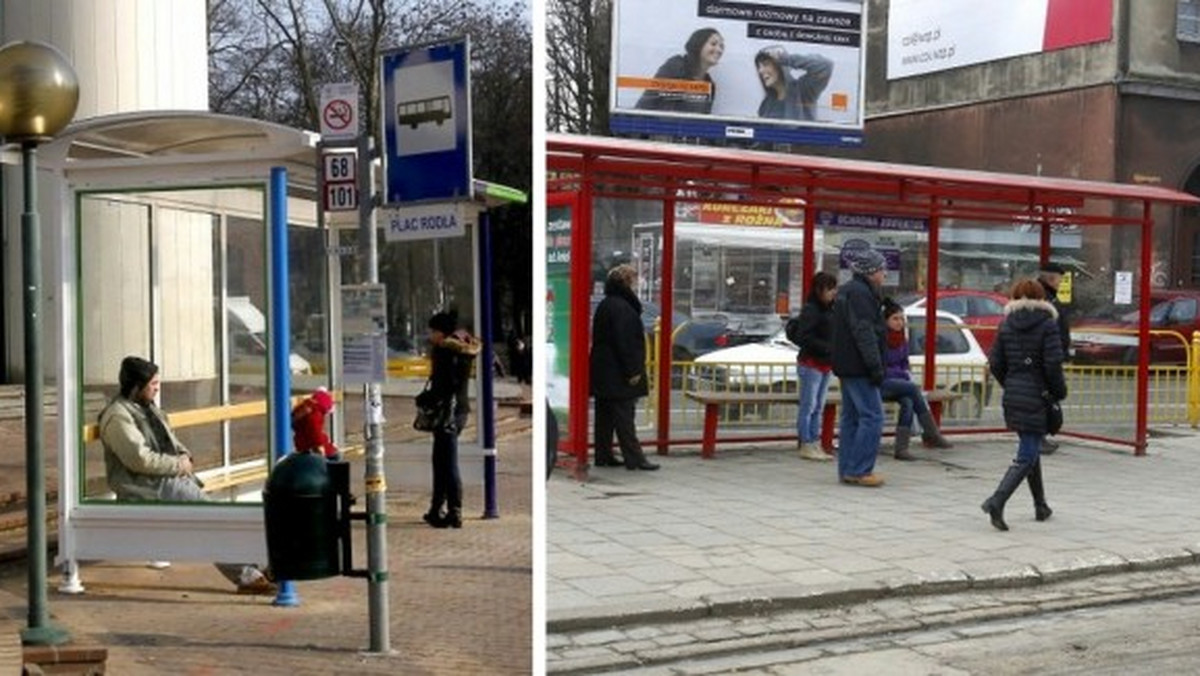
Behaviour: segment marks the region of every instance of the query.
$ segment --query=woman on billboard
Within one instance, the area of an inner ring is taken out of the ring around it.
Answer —
[[[704,94],[651,88],[645,91],[636,104],[637,109],[710,114],[715,95],[715,85],[708,71],[719,63],[725,47],[723,36],[714,28],[703,28],[693,32],[685,44],[685,53],[672,56],[660,66],[654,75],[655,79],[691,80],[709,83],[708,92]]]
[[[764,97],[758,109],[758,117],[810,121],[816,120],[817,101],[829,82],[833,69],[833,61],[819,54],[790,54],[780,45],[763,48],[755,57],[755,66],[764,91]],[[799,76],[794,76],[790,73],[796,70],[805,71]]]

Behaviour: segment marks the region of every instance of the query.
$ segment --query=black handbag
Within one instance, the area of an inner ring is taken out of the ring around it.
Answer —
[[[431,389],[431,381],[427,381],[424,390],[415,397],[416,415],[412,426],[418,431],[429,432],[439,431],[447,426],[450,416],[450,401],[438,401]]]
[[[1064,421],[1062,408],[1060,402],[1054,398],[1048,391],[1043,391],[1042,396],[1046,405],[1047,427],[1047,433],[1051,435],[1056,435],[1062,429]]]

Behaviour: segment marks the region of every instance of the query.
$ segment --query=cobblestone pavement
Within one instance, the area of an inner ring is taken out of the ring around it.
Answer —
[[[57,593],[58,572],[49,572],[49,608],[53,621],[68,629],[75,643],[108,648],[108,674],[527,674],[532,670],[532,557],[531,440],[528,423],[501,436],[498,445],[498,519],[483,520],[482,462],[463,443],[464,523],[462,530],[429,528],[419,517],[427,509],[430,479],[428,439],[405,432],[412,413],[389,406],[386,460],[389,520],[387,531],[391,656],[369,655],[368,587],[365,579],[339,578],[295,583],[302,605],[291,609],[271,606],[272,597],[237,596],[211,565],[178,563],[164,570],[149,569],[144,562],[89,562],[80,567],[86,592],[76,597]],[[9,629],[24,626],[27,605],[26,572],[23,559],[0,569],[0,617]],[[364,526],[357,524],[356,567],[366,566]],[[361,482],[361,460],[352,469],[353,482]],[[23,476],[23,461],[10,457],[5,464],[18,465]],[[21,447],[19,441],[4,454],[16,455]],[[1,481],[1,490],[16,481]]]
[[[636,673],[645,676],[684,676],[731,673],[769,673],[772,665],[800,663],[842,653],[848,642],[869,643],[873,651],[907,644],[909,634],[921,632],[927,641],[929,630],[940,630],[938,640],[1008,631],[1021,624],[1022,618],[1098,606],[1188,595],[1200,595],[1200,564],[1166,569],[1119,573],[1028,586],[931,595],[921,594],[902,595],[842,606],[708,618],[689,621],[623,625],[615,628],[557,633],[547,636],[549,674]]]
[[[1199,503],[1192,498],[1200,458],[1191,429],[1152,438],[1148,456],[1135,458],[1129,450],[1065,438],[1058,453],[1043,459],[1048,499],[1055,511],[1051,521],[1035,523],[1030,496],[1024,486],[1014,496],[1006,513],[1011,532],[994,531],[978,505],[992,492],[1015,450],[1015,440],[1008,436],[959,438],[949,451],[919,450],[922,461],[903,463],[881,456],[878,469],[888,478],[886,487],[869,489],[838,484],[833,463],[804,462],[783,445],[724,450],[711,462],[673,449],[659,472],[628,472],[623,469],[593,469],[587,484],[556,474],[548,486],[547,562],[548,667],[554,672],[593,658],[607,665],[653,661],[654,651],[705,640],[686,634],[624,636],[622,630],[649,632],[655,624],[713,620],[739,618],[872,603],[903,595],[918,595],[935,604],[932,596],[1070,580],[1155,567],[1192,565],[1200,558]],[[632,654],[615,648],[645,641]]]

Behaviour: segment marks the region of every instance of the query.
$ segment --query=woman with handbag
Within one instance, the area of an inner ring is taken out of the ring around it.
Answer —
[[[1005,316],[989,355],[989,369],[1004,390],[1002,402],[1006,426],[1017,432],[1019,441],[1017,454],[994,493],[981,506],[995,528],[1006,531],[1008,527],[1004,520],[1003,512],[1006,502],[1022,481],[1027,479],[1033,498],[1036,520],[1045,522],[1053,513],[1046,502],[1040,460],[1042,440],[1051,429],[1049,407],[1068,396],[1063,369],[1064,353],[1057,323],[1058,313],[1037,281],[1029,279],[1016,283],[1011,293],[1012,299],[1005,307]]]
[[[457,456],[457,437],[465,425],[470,411],[468,385],[472,363],[480,350],[479,341],[457,325],[457,315],[452,312],[439,312],[429,319],[431,351],[431,375],[427,389],[418,396],[417,407],[438,410],[437,422],[432,427],[433,438],[432,457],[433,483],[430,509],[423,517],[424,521],[434,528],[461,528],[462,488]]]

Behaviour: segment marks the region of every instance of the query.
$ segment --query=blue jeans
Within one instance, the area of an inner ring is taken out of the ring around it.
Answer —
[[[1017,455],[1014,461],[1017,464],[1026,464],[1031,465],[1039,460],[1042,441],[1044,435],[1033,432],[1018,432],[1018,437],[1019,441]]]
[[[799,385],[799,403],[796,426],[798,440],[803,443],[814,443],[820,439],[822,414],[829,384],[832,378],[832,373],[803,365],[798,365]]]
[[[913,381],[898,379],[885,379],[880,388],[881,396],[884,401],[893,401],[898,403],[900,409],[897,424],[897,428],[912,428],[914,411],[918,417],[922,417],[930,411],[921,388]]]
[[[883,411],[880,390],[866,378],[840,378],[842,398],[842,408],[840,418],[840,439],[838,453],[838,465],[839,477],[858,477],[872,473],[878,453],[883,427]]]

